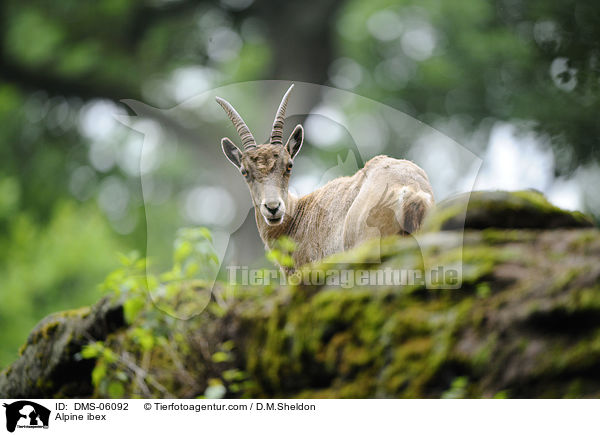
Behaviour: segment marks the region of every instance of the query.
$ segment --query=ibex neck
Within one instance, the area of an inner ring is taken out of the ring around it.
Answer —
[[[288,236],[293,236],[293,232],[297,218],[296,213],[297,215],[298,204],[299,198],[288,192],[288,197],[286,203],[286,211],[282,224],[275,226],[269,226],[265,221],[259,210],[255,206],[255,216],[258,229],[262,240],[268,246],[280,237],[285,235]]]

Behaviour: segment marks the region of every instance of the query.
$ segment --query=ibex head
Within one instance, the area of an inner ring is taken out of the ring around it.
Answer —
[[[216,101],[221,105],[236,128],[242,142],[242,152],[227,136],[221,140],[222,149],[229,160],[238,168],[248,184],[254,205],[258,209],[268,225],[272,226],[282,224],[287,206],[289,178],[293,164],[293,159],[302,146],[304,134],[301,124],[296,126],[284,146],[283,141],[283,129],[288,99],[294,85],[291,85],[285,94],[278,108],[268,143],[258,145],[246,124],[231,104],[217,96]]]

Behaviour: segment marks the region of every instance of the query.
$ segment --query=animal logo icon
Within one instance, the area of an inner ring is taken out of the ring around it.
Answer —
[[[6,416],[6,427],[8,432],[14,432],[17,426],[25,428],[47,428],[49,424],[50,410],[34,402],[25,400],[21,400],[8,404],[4,404]]]

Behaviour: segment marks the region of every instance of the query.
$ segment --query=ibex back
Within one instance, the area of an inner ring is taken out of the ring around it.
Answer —
[[[257,226],[261,237],[267,248],[271,248],[278,238],[285,235],[293,239],[298,245],[292,256],[296,266],[319,260],[331,254],[351,248],[368,239],[396,234],[411,234],[419,228],[427,211],[433,204],[433,193],[426,174],[420,167],[408,160],[400,160],[381,155],[373,158],[352,176],[337,178],[311,193],[299,198],[287,191],[294,158],[302,146],[304,134],[301,124],[296,126],[284,146],[283,131],[286,107],[293,84],[285,94],[277,111],[268,143],[258,145],[243,119],[227,101],[217,97],[217,101],[224,109],[236,128],[242,142],[242,151],[229,138],[223,138],[221,142],[225,155],[240,171],[248,185],[254,206]]]

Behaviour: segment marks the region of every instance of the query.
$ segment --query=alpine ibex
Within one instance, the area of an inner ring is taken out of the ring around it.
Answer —
[[[302,147],[304,132],[301,125],[296,125],[284,147],[283,142],[283,129],[288,99],[294,84],[285,93],[277,111],[268,143],[258,145],[246,124],[231,104],[221,98],[216,98],[236,128],[242,142],[242,152],[227,136],[221,140],[222,149],[227,157],[239,170],[247,182],[254,206],[257,226],[261,237],[267,248],[272,248],[273,243],[281,236],[286,235],[295,241],[297,246],[292,256],[297,267],[335,253],[351,248],[368,239],[396,234],[412,233],[419,228],[427,211],[433,205],[433,193],[426,174],[420,167],[408,160],[400,160],[381,155],[371,159],[354,175],[335,179],[311,193],[299,198],[287,191],[294,158]]]

